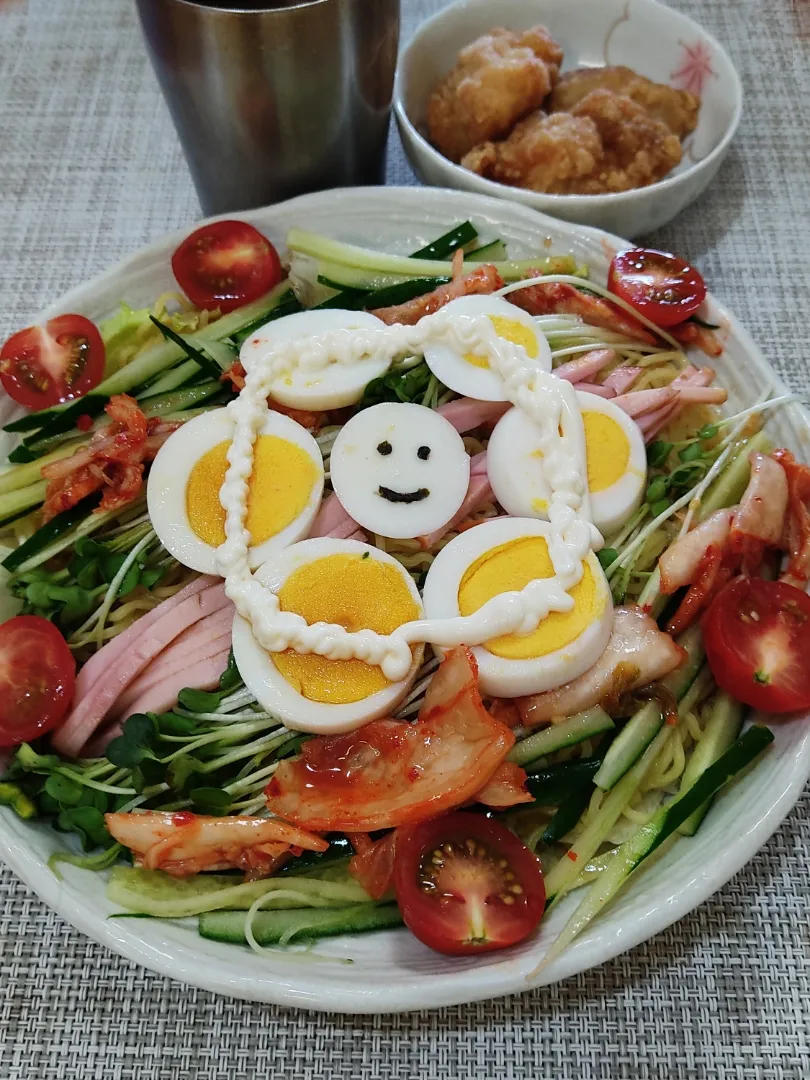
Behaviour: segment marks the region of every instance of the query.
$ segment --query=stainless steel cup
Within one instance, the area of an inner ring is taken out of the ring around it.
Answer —
[[[204,213],[224,213],[275,202],[304,192],[337,186],[382,183],[399,33],[399,0],[220,0],[216,6],[200,0],[136,0],[148,50],[182,144]]]

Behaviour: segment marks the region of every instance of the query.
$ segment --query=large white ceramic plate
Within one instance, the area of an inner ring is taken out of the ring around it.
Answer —
[[[114,909],[104,896],[104,877],[67,867],[60,883],[46,867],[47,858],[61,843],[60,837],[46,828],[23,823],[6,810],[0,818],[0,856],[49,905],[82,932],[136,962],[175,979],[236,997],[329,1011],[380,1013],[449,1005],[518,992],[567,977],[602,963],[657,933],[707,899],[751,858],[787,815],[810,773],[810,726],[803,718],[775,722],[776,741],[763,760],[720,798],[696,837],[680,841],[636,876],[617,901],[558,960],[539,975],[531,974],[579,898],[574,896],[542,923],[539,934],[519,947],[475,959],[451,959],[429,951],[405,930],[322,942],[315,951],[324,959],[299,958],[281,953],[260,957],[246,949],[203,941],[193,926],[143,920],[107,920]],[[300,226],[380,249],[404,253],[426,243],[460,220],[471,218],[482,233],[503,236],[513,257],[528,257],[542,251],[572,251],[603,280],[611,254],[621,242],[613,237],[543,217],[530,209],[477,195],[442,190],[377,188],[334,191],[302,197],[282,205],[242,214],[282,248],[288,228]],[[74,309],[96,320],[109,314],[121,299],[140,307],[173,285],[168,259],[184,233],[178,233],[149,247],[96,280],[61,297],[41,318]],[[728,348],[717,366],[734,404],[753,402],[767,384],[783,389],[748,334],[717,301],[710,299],[708,316],[725,327]],[[774,439],[801,452],[810,439],[810,418],[797,406],[790,406],[773,423]]]

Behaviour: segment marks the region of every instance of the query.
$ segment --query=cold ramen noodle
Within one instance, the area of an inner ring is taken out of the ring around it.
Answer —
[[[697,271],[668,254],[639,248],[615,256],[606,289],[566,254],[519,262],[467,221],[409,257],[383,255],[291,229],[287,277],[271,242],[243,222],[216,222],[184,241],[171,262],[180,291],[99,324],[69,314],[9,338],[0,355],[0,380],[27,412],[7,427],[22,436],[0,481],[0,514],[9,591],[23,610],[1,626],[0,743],[12,749],[0,800],[24,818],[41,817],[81,845],[52,859],[108,873],[108,895],[120,908],[153,918],[196,919],[200,935],[257,950],[405,924],[424,944],[451,955],[503,948],[530,937],[548,908],[576,889],[585,891],[545,963],[581,932],[664,839],[698,831],[718,790],[762,752],[772,737],[767,727],[742,727],[746,705],[777,714],[810,706],[802,653],[809,643],[810,470],[768,443],[761,418],[786,399],[764,397],[733,416],[719,414],[727,395],[699,356],[722,353],[721,335],[702,318],[705,287]]]

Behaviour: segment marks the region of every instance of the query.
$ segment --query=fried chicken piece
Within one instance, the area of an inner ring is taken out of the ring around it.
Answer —
[[[563,53],[544,27],[538,25],[521,33],[495,28],[460,51],[455,66],[433,91],[428,107],[427,121],[430,140],[445,157],[457,162],[476,145],[505,136],[517,121],[539,107],[556,82]]]
[[[644,108],[629,98],[603,89],[591,91],[572,110],[570,115],[593,121],[601,138],[604,154],[603,160],[595,172],[571,189],[586,194],[597,194],[624,191],[646,186],[661,179],[680,162],[682,155],[681,141],[664,123],[651,117]]]
[[[462,166],[492,180],[545,193],[566,194],[575,190],[598,170],[603,160],[602,142],[594,121],[586,117],[576,117],[563,113],[547,116],[541,112],[536,112],[517,124],[508,137],[502,142],[486,142],[474,148],[461,161]]]
[[[559,79],[552,94],[549,112],[572,112],[575,106],[593,91],[603,89],[630,98],[643,108],[651,117],[662,122],[681,140],[696,128],[700,99],[689,91],[676,89],[664,84],[654,82],[624,66],[608,66],[600,68],[584,68],[565,73]]]

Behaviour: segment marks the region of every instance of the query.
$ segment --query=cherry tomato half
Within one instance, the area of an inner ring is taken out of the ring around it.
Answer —
[[[41,409],[80,397],[99,384],[104,374],[105,348],[99,331],[91,321],[79,314],[64,314],[49,320],[44,327],[36,326],[19,331],[6,341],[0,353],[0,380],[5,390],[15,401],[29,409]]]
[[[438,952],[454,955],[491,951],[512,945],[526,938],[538,924],[545,908],[545,890],[540,864],[530,850],[502,824],[478,814],[453,812],[419,825],[398,830],[393,884],[404,921],[418,939]]]
[[[181,288],[196,306],[207,309],[218,308],[225,314],[257,299],[269,291],[282,279],[283,273],[279,257],[273,245],[250,224],[233,220],[223,220],[201,227],[183,241],[172,256],[172,269]]]
[[[810,707],[810,596],[790,584],[760,579],[736,578],[719,592],[706,613],[702,626],[707,658],[714,677],[719,686],[746,704],[769,713],[784,713]]]
[[[663,329],[682,323],[698,310],[706,296],[705,281],[697,269],[675,255],[651,249],[640,248],[619,252],[613,259],[609,270],[608,289]]]
[[[24,615],[12,618],[0,626],[0,746],[12,746],[38,737],[53,729],[63,720],[70,707],[74,691],[75,663],[69,648],[57,628],[41,616]]]

